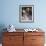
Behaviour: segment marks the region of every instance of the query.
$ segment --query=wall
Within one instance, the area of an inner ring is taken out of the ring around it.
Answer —
[[[9,24],[13,24],[16,28],[35,28],[39,27],[42,28],[46,33],[46,7],[45,3],[46,5],[46,0],[0,0],[0,32],[3,26],[3,29],[5,27],[9,25]],[[19,20],[19,5],[30,5],[33,4],[34,6],[34,23],[20,23]]]
[[[17,28],[27,28],[31,27],[29,28],[34,27],[39,27],[40,26],[46,28],[46,20],[45,22],[46,18],[46,12],[45,14],[46,10],[45,7],[46,9],[45,3],[46,5],[46,1],[44,0],[45,1],[37,0],[26,0],[28,1],[24,0],[1,0],[1,9],[0,22],[0,26],[1,24],[6,26],[10,24],[12,24]],[[19,5],[30,5],[33,4],[34,6],[34,23],[20,23],[19,20]]]

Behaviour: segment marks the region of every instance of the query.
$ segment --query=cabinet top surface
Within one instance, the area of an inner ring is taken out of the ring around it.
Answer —
[[[36,31],[28,31],[26,32],[24,29],[16,29],[16,31],[15,32],[11,32],[5,31],[8,33],[18,33],[16,32],[20,33],[18,32],[22,33],[23,32],[28,33],[28,32],[31,33],[42,33],[43,32],[44,34],[44,31],[40,30]]]

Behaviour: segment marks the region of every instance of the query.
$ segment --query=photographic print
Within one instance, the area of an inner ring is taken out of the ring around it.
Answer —
[[[33,22],[34,20],[34,5],[20,5],[19,8],[19,21],[22,22]]]

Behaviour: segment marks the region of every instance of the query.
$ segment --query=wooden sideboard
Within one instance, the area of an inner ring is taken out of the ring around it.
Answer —
[[[3,32],[3,40],[2,45],[5,46],[44,46],[44,40],[45,42],[44,38],[45,39],[44,35],[45,37],[44,33],[45,34],[44,32]]]

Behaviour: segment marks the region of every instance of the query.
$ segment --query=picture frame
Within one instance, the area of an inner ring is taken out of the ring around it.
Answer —
[[[19,5],[19,22],[23,22],[22,23],[24,22],[26,23],[30,23],[34,22],[34,5]]]

